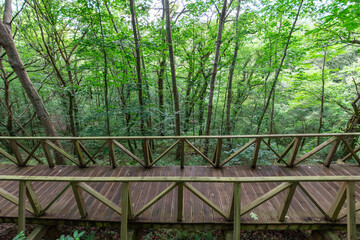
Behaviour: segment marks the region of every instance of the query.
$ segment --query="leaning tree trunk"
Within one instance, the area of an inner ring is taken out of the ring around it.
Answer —
[[[280,73],[282,69],[282,66],[286,57],[287,53],[288,45],[289,47],[291,37],[296,25],[300,12],[303,2],[303,0],[301,0],[300,4],[298,8],[296,16],[289,33],[286,44],[284,49],[282,58],[278,68],[276,71],[275,76],[267,101],[265,105],[261,116],[258,123],[257,130],[256,134],[259,134],[263,119],[270,103],[272,96],[275,90],[276,86]]]
[[[36,111],[37,116],[45,131],[46,135],[54,137],[58,136],[57,132],[48,114],[44,104],[41,98],[38,93],[34,87],[22,62],[19,54],[14,43],[12,36],[10,23],[11,19],[11,0],[6,0],[6,8],[4,14],[4,22],[0,21],[0,44],[6,52],[8,59],[9,63],[17,75],[20,82],[31,102]],[[66,164],[62,156],[58,154],[55,154],[55,160],[57,164]],[[58,140],[54,142],[60,147],[62,146]]]
[[[210,83],[209,97],[208,108],[206,124],[205,129],[205,135],[209,135],[210,133],[211,119],[212,115],[213,101],[215,85],[215,81],[217,73],[218,65],[220,54],[220,50],[222,38],[222,34],[225,22],[227,5],[227,0],[224,0],[222,11],[219,17],[218,35],[217,36],[215,53],[212,72]],[[205,142],[204,153],[207,154],[208,150],[209,140],[205,138]]]

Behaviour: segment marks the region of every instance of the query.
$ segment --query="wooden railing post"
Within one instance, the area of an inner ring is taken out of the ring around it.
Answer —
[[[219,138],[218,139],[214,153],[213,157],[213,161],[215,168],[219,168],[220,166],[220,161],[222,146],[222,140],[223,139]]]
[[[295,140],[290,156],[288,164],[289,167],[294,167],[294,163],[299,149],[301,144],[302,137],[296,137]]]
[[[127,240],[128,238],[128,223],[129,205],[129,183],[127,182],[123,182],[122,191],[122,201],[121,206],[122,204],[121,212],[122,210],[121,219],[121,225],[120,234],[121,240]]]
[[[234,232],[233,236],[236,240],[240,239],[240,229],[241,206],[241,184],[239,183],[234,183],[234,195],[233,197],[234,211],[233,215],[234,219]]]
[[[50,152],[49,148],[46,142],[45,141],[47,140],[41,140],[41,144],[46,158],[49,166],[50,168],[54,167],[54,164],[53,159]]]
[[[350,240],[355,240],[357,236],[356,235],[356,218],[355,199],[355,183],[353,182],[348,182],[347,185],[346,196],[347,194],[347,239]]]
[[[21,152],[19,150],[18,146],[16,142],[16,140],[9,140],[10,145],[11,149],[13,152],[17,161],[18,166],[22,167],[23,165],[24,167],[24,162],[22,158]]]
[[[80,140],[73,140],[73,144],[75,149],[75,151],[79,161],[79,166],[82,168],[86,167],[86,164],[82,153],[81,148],[79,141]]]
[[[181,182],[179,182],[178,185],[178,191],[177,208],[177,221],[180,222],[182,221],[183,217],[183,188],[184,184]]]
[[[84,218],[88,215],[86,207],[82,193],[82,191],[79,185],[79,183],[73,182],[72,181],[71,186],[73,190],[74,195],[79,211],[82,218]]]
[[[294,182],[290,187],[285,190],[285,193],[284,200],[281,204],[278,215],[278,220],[281,222],[283,222],[290,206],[291,202],[297,186],[299,184],[296,182]]]
[[[341,140],[338,137],[332,144],[329,151],[327,156],[324,162],[324,166],[329,167],[334,158],[338,147]]]
[[[255,145],[254,149],[252,162],[251,164],[251,168],[255,168],[256,166],[258,155],[260,148],[261,142],[261,138],[256,138]]]
[[[185,164],[185,139],[180,139],[180,161],[181,161],[180,165],[181,169],[183,169]]]
[[[18,233],[22,232],[21,231],[25,232],[25,219],[26,201],[25,197],[26,195],[26,182],[24,181],[19,181],[19,191],[18,214]]]
[[[151,166],[152,160],[151,150],[150,148],[149,141],[148,139],[144,139],[142,143],[142,147],[144,159],[145,167],[148,168]]]
[[[113,168],[116,168],[116,156],[114,147],[113,142],[113,140],[109,140],[108,142],[109,148],[109,156],[110,164],[111,164]]]

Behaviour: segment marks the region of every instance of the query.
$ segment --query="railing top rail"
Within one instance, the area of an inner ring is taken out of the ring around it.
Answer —
[[[182,183],[187,182],[230,183],[254,183],[277,182],[360,182],[360,176],[290,176],[258,177],[182,177],[178,176],[172,177],[77,177],[55,176],[40,176],[0,175],[0,181],[21,181],[44,182],[178,182]]]
[[[61,137],[63,136],[55,137],[48,137],[44,136],[34,137],[18,137],[4,136],[0,136],[0,140],[60,140],[127,140],[140,139],[138,140],[147,139],[219,139],[219,138],[223,139],[246,138],[270,138],[303,137],[327,137],[354,136],[360,136],[360,133],[309,133],[305,134],[276,134],[254,135],[228,135],[196,136],[99,136],[77,137]]]

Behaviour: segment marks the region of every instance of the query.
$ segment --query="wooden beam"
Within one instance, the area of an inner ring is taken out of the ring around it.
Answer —
[[[136,156],[130,151],[127,149],[121,144],[118,141],[114,140],[113,139],[113,143],[125,153],[140,164],[145,167],[145,164]]]
[[[157,162],[163,157],[173,148],[180,142],[180,139],[178,140],[168,148],[155,159],[151,164],[152,167],[156,162]]]
[[[70,183],[66,185],[64,189],[61,190],[53,200],[49,202],[47,206],[41,211],[40,215],[42,215],[57,201],[66,191],[71,185]]]
[[[256,167],[258,155],[260,148],[261,142],[261,138],[256,138],[254,150],[253,155],[251,166],[251,168],[255,169],[254,168]]]
[[[78,182],[78,186],[86,192],[104,204],[111,209],[117,213],[121,215],[121,208],[117,205],[104,196],[100,193],[95,190],[85,183],[80,182],[79,184]]]
[[[268,144],[263,138],[262,141],[278,158],[277,162],[281,162],[280,161],[284,163],[286,166],[287,164],[286,160],[285,162],[284,159],[269,145],[271,144]]]
[[[87,214],[86,206],[83,198],[81,189],[79,185],[79,183],[71,183],[71,187],[72,187],[75,199],[81,216],[81,218],[86,218]]]
[[[221,166],[223,166],[228,162],[238,155],[239,154],[245,150],[249,147],[256,142],[256,138],[252,139],[247,143],[235,152],[221,163]]]
[[[122,182],[122,204],[121,202],[122,208],[121,223],[121,227],[120,232],[121,240],[127,240],[128,238],[128,207],[129,201],[128,203],[129,198],[128,193],[129,195],[129,184],[128,182],[124,182],[123,184]]]
[[[18,164],[18,163],[15,157],[7,153],[4,149],[0,148],[0,154],[1,154],[5,157],[11,161],[16,164]]]
[[[184,139],[180,139],[180,165],[181,169],[183,169],[185,164],[185,141]]]
[[[338,147],[341,140],[338,138],[336,138],[336,139],[332,144],[326,158],[324,162],[324,166],[329,167],[334,158]]]
[[[19,184],[19,193],[18,199],[19,197],[18,206],[18,233],[23,232],[25,233],[25,217],[26,199],[26,188],[25,181],[20,181]]]
[[[330,221],[336,221],[341,210],[341,209],[343,206],[346,199],[346,195],[347,183],[343,183],[340,187],[329,210],[328,212],[329,218],[330,216]]]
[[[80,167],[82,168],[86,167],[86,164],[81,150],[80,141],[78,140],[73,140],[73,143],[76,154],[78,158]]]
[[[24,162],[24,166],[26,165],[28,161],[32,158],[34,158],[38,163],[43,164],[43,163],[39,158],[34,155],[35,152],[40,145],[41,144],[39,140],[36,145],[35,145],[31,151],[29,151],[24,147],[26,146],[24,146],[18,142],[17,141],[17,145],[25,151],[28,155],[25,159]]]
[[[49,228],[49,226],[39,225],[37,226],[36,226],[34,230],[26,237],[26,240],[42,240]]]
[[[90,161],[94,164],[96,164],[96,162],[92,155],[90,153],[82,143],[82,142],[79,141],[79,144],[81,149],[89,159],[89,161],[84,165],[87,165]]]
[[[196,196],[200,199],[206,204],[213,209],[222,216],[227,219],[228,218],[228,214],[221,209],[205,196],[195,188],[191,185],[187,183],[184,183],[184,187],[185,187]]]
[[[32,208],[34,212],[35,216],[40,216],[41,214],[41,210],[42,210],[40,202],[32,186],[31,182],[26,182],[26,194]]]
[[[234,239],[240,239],[240,231],[241,227],[240,226],[241,222],[240,218],[241,214],[241,184],[239,183],[235,183],[234,186],[234,226],[234,233],[233,235]]]
[[[333,137],[329,139],[318,146],[316,147],[312,150],[307,153],[299,158],[295,161],[295,165],[296,165],[308,158],[325,147],[331,143],[335,141],[336,141],[337,138],[335,137]]]
[[[292,183],[292,185],[288,188],[287,188],[285,193],[284,200],[281,205],[279,210],[278,219],[281,222],[283,222],[287,213],[292,200],[294,194],[298,183]]]
[[[9,140],[9,142],[12,152],[13,150],[13,154],[14,154],[17,161],[17,165],[21,167],[24,166],[24,161],[22,157],[21,152],[19,150],[18,146],[16,142],[16,140]]]
[[[113,140],[109,140],[108,142],[109,150],[109,157],[110,165],[114,168],[116,168],[116,156],[114,147]]]
[[[292,148],[295,142],[295,139],[293,139],[290,144],[289,144],[285,150],[281,155],[277,161],[278,163],[282,160],[280,159],[283,159]],[[286,164],[287,166],[287,163]]]
[[[157,202],[163,197],[177,186],[177,183],[174,183],[172,184],[159,194],[150,201],[143,207],[134,214],[131,219],[133,220],[139,216],[140,215]]]
[[[355,201],[355,183],[353,182],[348,182],[347,185],[346,195],[347,201],[347,239],[350,240],[354,240],[357,238],[356,229],[356,220]]]
[[[294,143],[290,156],[288,162],[288,166],[290,167],[294,167],[295,160],[299,149],[301,144],[302,137],[296,137]]]
[[[222,147],[222,140],[220,137],[217,142],[215,150],[213,156],[213,162],[215,166],[213,167],[218,168],[220,167],[220,162]]]
[[[350,152],[351,154],[355,159],[358,163],[359,164],[360,164],[360,160],[358,156],[357,156],[355,152],[346,139],[342,138],[341,139],[342,141]]]
[[[80,165],[74,157],[73,157],[62,149],[52,142],[48,140],[45,140],[46,144],[53,148],[53,150],[57,151],[58,152],[64,156],[72,162],[78,166],[80,166]]]
[[[46,158],[49,166],[51,168],[55,166],[54,163],[53,159],[47,144],[46,141],[41,141],[41,144]]]
[[[330,220],[330,217],[322,207],[318,203],[312,196],[302,185],[302,184],[299,183],[298,185],[300,188],[304,193],[310,200],[318,209],[325,217],[326,219]]]
[[[0,189],[0,196],[16,205],[19,205],[19,201],[18,197],[9,192],[8,192],[5,190],[1,188]],[[30,212],[30,213],[35,215],[34,210],[33,212],[32,207],[26,204],[25,207],[26,211]],[[21,181],[20,179],[19,183]]]
[[[183,217],[183,200],[184,202],[183,195],[183,185],[184,187],[183,183],[179,183],[177,184],[178,186],[177,203],[177,221],[180,222],[182,221]]]
[[[278,194],[285,190],[293,185],[292,183],[285,182],[274,188],[255,200],[251,202],[245,207],[241,210],[241,215],[243,215],[247,213],[258,206],[267,201]]]
[[[214,163],[203,153],[190,142],[186,139],[185,138],[185,142],[192,148],[200,155],[204,158],[202,159],[204,159],[213,166],[214,166]]]

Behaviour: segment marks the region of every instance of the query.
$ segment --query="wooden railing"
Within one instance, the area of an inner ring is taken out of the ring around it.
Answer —
[[[171,191],[176,188],[177,190],[177,221],[182,222],[184,219],[184,196],[183,192],[185,188],[229,222],[233,222],[233,233],[234,239],[240,239],[241,220],[241,216],[269,200],[280,193],[285,192],[284,197],[278,211],[278,222],[287,222],[285,217],[287,213],[296,189],[300,188],[314,205],[323,215],[330,222],[334,222],[347,216],[347,223],[348,239],[356,239],[356,213],[360,208],[360,203],[355,203],[355,183],[360,182],[360,176],[308,176],[276,177],[171,177],[68,177],[46,176],[8,176],[4,175],[0,177],[0,181],[14,181],[19,182],[19,191],[18,197],[0,188],[0,196],[17,205],[18,205],[18,226],[20,231],[25,229],[25,212],[28,211],[36,217],[42,216],[60,197],[67,189],[71,187],[79,211],[82,218],[86,219],[88,210],[83,197],[83,192],[86,192],[120,215],[121,215],[121,240],[127,239],[128,229],[128,222],[135,220],[143,213]],[[225,183],[232,184],[233,188],[232,200],[229,209],[225,210],[215,204],[207,197],[193,186],[195,182],[208,183]],[[147,203],[140,209],[134,210],[131,198],[131,183],[149,183],[151,182],[163,182],[172,183],[168,187]],[[313,198],[314,192],[310,193],[302,185],[307,182],[338,182],[342,183],[337,193],[332,202],[330,209],[325,209]],[[67,183],[66,187],[51,201],[44,208],[40,203],[32,186],[32,182],[60,182]],[[241,206],[241,202],[242,196],[241,192],[242,184],[251,183],[270,183],[275,181],[280,184],[255,200],[245,206]],[[121,183],[121,206],[116,204],[96,190],[89,186],[89,182],[114,182]],[[346,200],[346,207],[345,212],[341,210]],[[29,204],[27,206],[26,196],[27,196]]]
[[[360,159],[356,153],[360,150],[360,146],[353,148],[345,138],[360,137],[360,133],[332,133],[330,134],[292,134],[270,135],[241,135],[219,136],[169,136],[125,137],[20,137],[0,137],[1,142],[7,144],[10,151],[7,151],[5,147],[0,147],[0,154],[12,162],[20,166],[26,166],[31,159],[42,164],[41,157],[37,156],[38,148],[44,149],[41,155],[45,156],[48,165],[52,168],[55,164],[51,150],[61,154],[73,164],[84,167],[97,162],[96,156],[107,147],[110,164],[115,168],[118,163],[115,149],[119,149],[125,154],[137,163],[146,168],[152,167],[167,154],[173,149],[178,146],[179,150],[180,166],[183,168],[187,160],[185,156],[185,147],[189,148],[202,157],[206,163],[216,168],[221,167],[231,162],[237,156],[253,145],[253,152],[250,164],[252,168],[256,167],[261,146],[271,151],[277,159],[276,161],[289,167],[293,167],[303,162],[307,159],[327,146],[331,145],[323,162],[325,166],[329,167],[341,142],[348,150],[349,154],[343,157],[341,161],[344,162],[352,157],[360,164]],[[199,146],[195,146],[193,140],[202,140],[205,139],[215,139],[217,142],[211,157],[204,154]],[[298,157],[299,151],[305,138],[321,138],[326,140],[303,155]],[[249,139],[249,141],[236,149],[233,153],[224,158],[223,146],[225,141],[238,141]],[[169,140],[169,147],[155,158],[153,156],[154,150],[150,144],[158,140]],[[289,140],[293,139],[283,152],[280,153],[266,141],[270,139],[285,140]],[[128,149],[123,142],[130,141],[142,141],[141,146],[140,157]],[[85,145],[85,141],[102,141],[96,152],[91,153]],[[71,151],[66,151],[54,143],[55,140],[70,142],[72,146]],[[287,159],[284,158],[289,155]],[[31,148],[25,146],[31,146]]]

